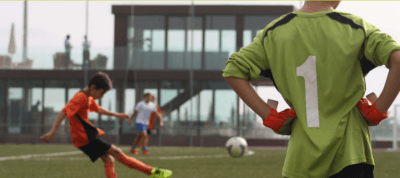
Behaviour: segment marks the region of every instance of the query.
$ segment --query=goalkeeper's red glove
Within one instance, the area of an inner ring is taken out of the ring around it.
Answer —
[[[371,105],[369,104],[369,100],[365,98],[362,98],[357,104],[357,106],[363,115],[363,116],[366,120],[374,125],[378,125],[382,120],[387,118],[388,116],[387,117],[388,112],[381,113],[376,107],[376,103],[374,103]]]
[[[287,109],[283,111],[278,113],[275,109],[271,108],[269,115],[264,119],[263,124],[265,126],[270,128],[275,131],[273,132],[278,132],[282,127],[285,123],[287,118],[294,118],[297,116],[295,111],[292,109]]]

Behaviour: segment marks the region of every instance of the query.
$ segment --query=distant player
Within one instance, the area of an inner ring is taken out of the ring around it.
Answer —
[[[163,125],[162,120],[162,114],[160,114],[157,110],[155,103],[151,102],[152,96],[149,92],[144,95],[144,99],[137,104],[134,112],[128,121],[128,126],[137,113],[138,115],[136,119],[136,126],[138,130],[138,133],[134,141],[130,151],[133,154],[138,155],[138,153],[136,149],[143,145],[142,152],[142,154],[147,155],[149,154],[147,147],[148,140],[147,127],[149,124],[149,119],[152,113],[156,114],[160,119],[160,127],[164,126]]]
[[[155,119],[157,115],[153,112],[154,113],[151,113],[149,120],[149,124],[147,128],[147,134],[148,136],[151,135],[151,131],[154,127],[155,121]],[[159,106],[160,105],[155,104],[156,103],[156,97],[155,95],[151,95],[151,97],[150,101],[153,103],[154,103],[157,109],[158,114],[161,116],[162,116],[162,112]],[[145,140],[146,141],[142,143],[142,148],[146,146],[143,146],[146,144],[147,145],[149,141],[149,137]],[[163,127],[162,126],[162,122],[163,123],[162,117],[161,117],[159,122],[159,126]]]
[[[149,120],[149,124],[147,130],[147,132],[150,136],[151,131],[154,127],[155,121],[157,115],[155,113],[151,113],[150,119]],[[155,104],[155,105],[157,109],[158,115],[162,116],[162,112],[159,106],[159,105],[156,104],[156,99],[158,98],[154,95],[152,95],[150,101]],[[160,123],[163,123],[162,117],[160,118],[158,119],[160,119]]]
[[[51,131],[41,137],[41,139],[47,143],[54,137],[60,125],[66,116],[69,119],[71,136],[73,144],[87,155],[88,155],[92,162],[94,162],[99,158],[103,159],[105,172],[107,178],[116,178],[117,176],[114,167],[114,158],[121,163],[130,168],[138,170],[146,174],[151,178],[168,178],[172,175],[172,171],[168,170],[160,169],[147,165],[137,159],[127,156],[117,147],[104,141],[100,137],[105,133],[100,129],[95,127],[88,119],[88,112],[93,111],[102,114],[114,116],[120,119],[124,119],[130,117],[125,113],[115,113],[107,110],[98,105],[94,100],[102,98],[104,94],[112,88],[112,83],[107,74],[100,72],[91,78],[88,86],[76,94],[58,115]]]
[[[263,124],[278,133],[291,135],[283,168],[283,177],[294,178],[372,178],[374,167],[370,134],[368,125],[377,125],[382,120],[387,118],[387,111],[400,91],[400,45],[391,37],[361,18],[351,14],[335,10],[341,1],[307,1],[302,9],[282,16],[268,24],[254,39],[250,45],[233,54],[227,62],[223,75],[228,83],[235,91],[241,99],[263,119]],[[269,77],[291,108],[279,113],[262,100],[251,85],[250,81],[259,80],[262,76]],[[389,71],[385,86],[379,98],[371,106],[364,97],[365,87],[364,76],[371,70],[379,65],[386,65]]]

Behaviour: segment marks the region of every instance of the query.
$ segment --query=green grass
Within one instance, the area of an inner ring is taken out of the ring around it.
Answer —
[[[161,147],[150,147],[150,156],[139,155],[134,157],[147,164],[173,170],[173,178],[268,178],[280,178],[286,150],[252,150],[256,153],[250,156],[246,156],[237,159],[228,157],[225,149],[221,148]],[[39,156],[35,158],[11,160],[0,161],[0,178],[73,178],[77,177],[100,178],[105,178],[103,164],[100,159],[93,164],[86,155],[80,153],[72,155],[48,157]],[[80,151],[70,145],[0,145],[0,157],[14,156],[76,151]],[[400,174],[400,169],[397,168],[400,163],[400,152],[374,152],[374,157],[377,165],[375,169],[375,177],[398,177]],[[146,178],[147,176],[135,170],[129,169],[116,161],[116,170],[119,178]],[[192,156],[185,159],[171,159],[181,156]],[[127,154],[129,147],[121,147]]]

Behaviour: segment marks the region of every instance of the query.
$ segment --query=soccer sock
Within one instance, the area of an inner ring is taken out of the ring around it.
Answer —
[[[148,175],[150,175],[153,168],[152,166],[149,166],[138,160],[134,158],[128,156],[123,153],[122,153],[120,158],[118,160],[119,162],[132,169],[135,169],[144,173]]]
[[[132,144],[131,149],[135,150],[136,148],[137,147],[133,145]]]
[[[107,178],[117,178],[117,173],[115,171],[114,164],[115,166],[114,162],[108,162],[104,164],[105,172]]]
[[[143,147],[142,151],[143,149],[143,151],[147,151],[147,147]]]

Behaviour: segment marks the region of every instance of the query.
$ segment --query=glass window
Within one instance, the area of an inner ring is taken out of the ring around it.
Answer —
[[[43,111],[42,107],[43,103],[43,88],[41,87],[33,87],[32,90],[32,98],[30,106],[30,119],[29,119],[25,122],[29,124],[35,124],[33,125],[32,125],[34,134],[35,133],[40,133],[40,126],[37,126],[41,124]],[[30,133],[29,128],[26,128],[28,133],[29,131]]]
[[[193,56],[193,69],[200,69],[201,67],[202,36],[202,17],[195,17],[193,22],[191,18],[192,17],[176,16],[174,17],[169,17],[168,24],[168,69],[191,69],[191,63]]]
[[[136,98],[135,89],[132,89],[130,88],[125,90],[125,112],[129,114],[130,115],[134,112],[134,108],[136,104],[136,102],[135,104]]]
[[[233,90],[225,89],[215,90],[215,121],[217,122],[220,127],[231,127],[235,126],[236,120],[235,120],[237,105],[237,95]]]
[[[45,123],[47,126],[51,126],[56,118],[59,112],[64,108],[66,104],[65,99],[65,88],[45,88],[45,114]]]
[[[135,100],[136,102],[136,92],[134,88],[128,88],[126,89],[125,90],[125,110],[124,110],[127,114],[131,116],[133,114],[135,105],[136,105]],[[123,122],[122,128],[122,132],[125,133],[134,133],[134,129],[133,125],[135,124],[131,123],[130,127],[127,123],[128,123],[128,120],[126,118]]]
[[[222,81],[208,81],[203,83],[203,89],[200,93],[200,110],[201,120],[203,125],[201,133],[203,135],[218,135],[231,136],[235,135],[235,131],[237,114],[237,95],[230,87],[226,82]]]
[[[7,112],[5,112],[7,108],[5,106],[5,90],[6,90],[5,86],[5,82],[4,80],[0,80],[0,134],[4,134],[4,132],[7,132],[4,124],[7,122],[5,114]]]
[[[8,100],[7,98],[8,106],[8,122],[10,126],[7,131],[12,134],[18,134],[31,133],[37,130],[37,128],[32,126],[35,124],[40,124],[42,116],[42,110],[41,106],[42,102],[42,85],[40,80],[10,80],[8,83]]]
[[[164,16],[129,16],[128,21],[128,49],[129,47],[128,63],[129,67],[133,69],[157,69],[159,70],[164,68],[165,37],[165,33]]]
[[[9,127],[8,129],[9,133],[18,134],[22,133],[21,132],[21,126],[22,122],[21,122],[23,115],[23,98],[24,92],[22,87],[9,87],[8,90],[8,121]]]
[[[161,88],[160,95],[161,93],[160,100],[160,107],[163,111],[165,114],[163,118],[164,118],[164,124],[171,125],[176,121],[177,117],[175,116],[177,112],[176,113],[172,112],[176,109],[173,109],[173,99],[175,99],[178,95],[179,91],[178,91],[182,86],[182,82],[178,81],[162,81],[161,84]]]
[[[270,16],[244,16],[244,22],[243,41],[243,45],[241,46],[245,47],[249,45],[262,29],[263,29],[271,22],[281,16],[276,16],[272,15]]]
[[[236,51],[236,20],[235,16],[206,16],[206,20],[205,43],[205,66],[206,70],[224,70],[226,61],[229,59],[230,55]]]
[[[107,110],[114,112],[118,112],[116,108],[117,97],[117,93],[115,88],[113,88],[106,93],[101,100],[101,107],[102,107]],[[100,115],[101,121],[98,126],[100,128],[107,133],[112,134],[116,134],[117,123],[119,119],[115,117],[106,115]],[[98,115],[98,113],[92,112],[93,113],[97,115]]]

